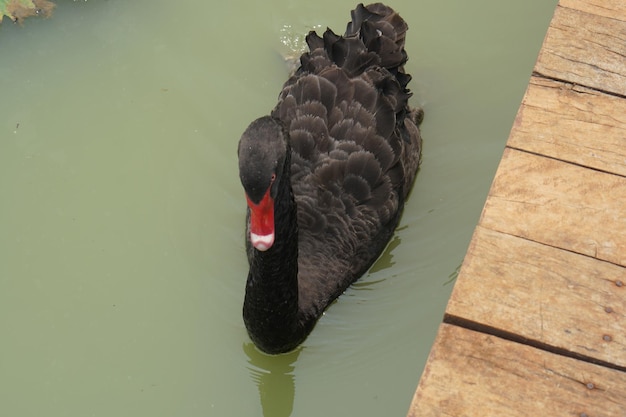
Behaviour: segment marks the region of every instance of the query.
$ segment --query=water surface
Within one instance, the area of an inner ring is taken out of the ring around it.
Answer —
[[[272,358],[260,353],[249,342],[240,316],[247,268],[243,243],[244,197],[237,177],[236,142],[248,123],[271,110],[288,71],[282,56],[310,29],[329,26],[342,33],[354,3],[349,1],[235,0],[220,3],[185,0],[172,2],[95,0],[86,2],[61,1],[52,19],[30,19],[21,26],[6,22],[0,26],[0,347],[0,415],[13,416],[298,416],[405,416],[441,318],[456,271],[463,258],[532,69],[556,1],[396,1],[392,4],[409,23],[407,71],[413,75],[413,104],[425,107],[423,164],[399,228],[386,252],[371,271],[329,309],[305,344],[293,353]]]

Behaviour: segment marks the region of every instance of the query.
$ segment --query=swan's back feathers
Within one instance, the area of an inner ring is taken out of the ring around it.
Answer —
[[[310,51],[301,56],[301,66],[285,84],[271,116],[282,120],[289,132],[292,155],[291,178],[293,192],[298,206],[299,242],[299,276],[310,274],[316,277],[302,282],[300,293],[313,300],[316,293],[336,296],[367,270],[382,251],[397,224],[404,201],[409,191],[419,164],[421,140],[418,127],[421,120],[421,110],[411,110],[407,104],[411,94],[407,88],[410,77],[402,68],[408,58],[403,48],[407,24],[392,9],[381,4],[366,6],[360,5],[354,10],[345,36],[338,36],[328,28],[321,38],[313,31],[306,37]]]

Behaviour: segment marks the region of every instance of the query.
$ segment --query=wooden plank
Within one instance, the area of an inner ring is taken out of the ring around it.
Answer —
[[[446,311],[446,324],[442,324],[409,411],[409,416],[518,416],[539,415],[580,417],[626,416],[626,196],[626,14],[626,2],[607,0],[561,0],[554,16],[528,88],[462,268]]]
[[[544,76],[578,84],[624,96],[626,95],[626,21],[596,15],[569,8],[558,6],[546,36],[534,70]]]
[[[481,216],[480,225],[487,228],[614,263],[626,267],[626,178],[585,168],[549,158],[507,148],[504,153]]]
[[[616,19],[626,21],[626,3],[622,0],[562,0],[558,3],[561,6],[613,19]]]
[[[553,347],[626,368],[626,268],[616,265],[480,227],[477,227],[445,313]]]
[[[521,417],[534,416],[575,417],[626,416],[626,403],[624,395],[626,391],[626,373],[564,357],[481,333],[475,332],[454,326],[443,324],[440,329],[421,380],[414,397],[408,417],[469,416],[484,417],[494,416]]]
[[[532,76],[507,144],[508,146],[548,156],[601,170],[626,176],[626,100],[583,87]]]

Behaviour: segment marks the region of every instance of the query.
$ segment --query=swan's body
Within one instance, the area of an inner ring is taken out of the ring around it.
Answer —
[[[392,236],[419,165],[421,141],[418,127],[422,117],[421,111],[408,108],[409,91],[406,87],[411,77],[402,70],[407,58],[404,50],[405,22],[391,9],[381,4],[359,5],[353,13],[344,38],[327,29],[322,39],[312,32],[306,37],[310,52],[302,55],[300,68],[285,84],[273,113],[253,122],[242,135],[238,148],[240,176],[249,206],[246,231],[246,246],[250,265],[243,311],[244,319],[250,337],[261,350],[270,353],[282,353],[293,349],[305,339],[326,307],[373,264]]]

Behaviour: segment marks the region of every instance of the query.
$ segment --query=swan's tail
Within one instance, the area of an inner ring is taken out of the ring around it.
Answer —
[[[323,69],[333,64],[340,66],[350,77],[358,76],[369,68],[378,66],[387,69],[397,80],[402,90],[409,92],[405,89],[412,77],[404,72],[403,67],[407,60],[407,55],[404,49],[405,38],[408,25],[393,9],[381,3],[376,3],[366,6],[360,4],[351,12],[352,21],[348,23],[345,35],[341,37],[328,28],[321,37],[313,30],[307,35],[306,40],[310,51],[301,56],[301,65],[299,72],[319,74]]]
[[[407,55],[404,49],[405,39],[406,33],[408,26],[404,20],[391,8],[381,3],[376,3],[366,6],[360,4],[351,12],[352,20],[347,26],[345,37],[358,37],[363,43],[368,51],[376,53],[381,59],[380,65],[388,69],[393,69],[402,66],[407,60]]]

